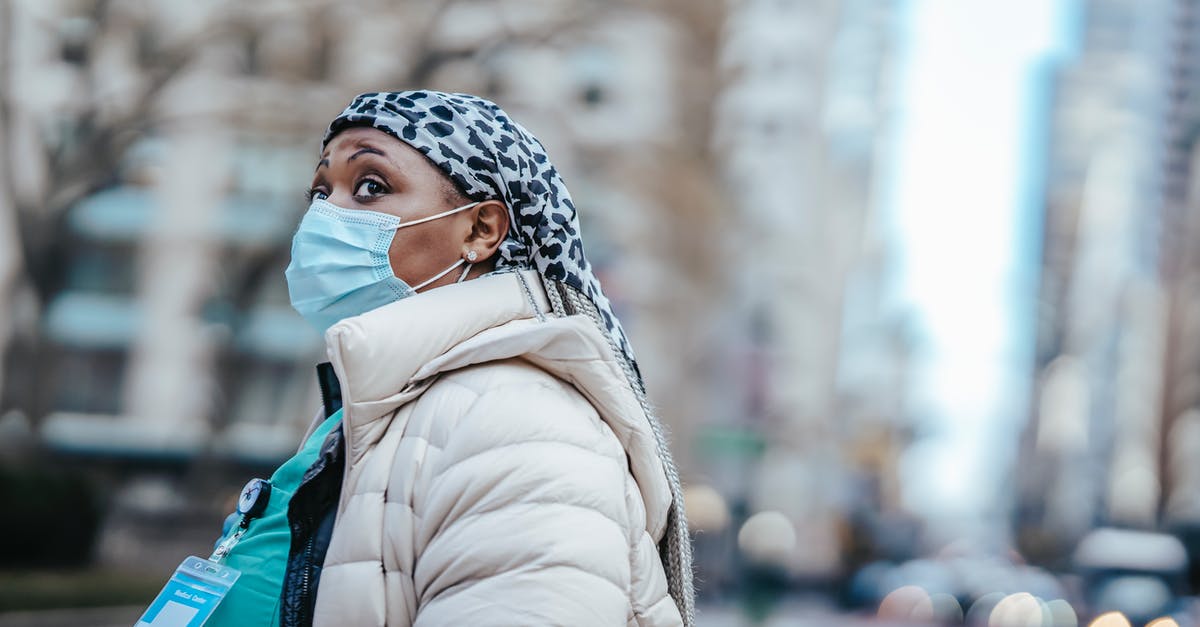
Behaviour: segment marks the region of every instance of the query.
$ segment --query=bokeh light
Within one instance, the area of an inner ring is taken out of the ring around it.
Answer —
[[[951,594],[944,592],[938,592],[930,595],[930,599],[933,609],[933,620],[940,624],[959,624],[963,621],[964,615],[963,610],[958,600]]]
[[[918,586],[909,585],[898,588],[886,595],[879,607],[877,615],[880,619],[887,620],[921,622],[928,622],[933,621],[936,615],[933,601],[928,593]]]
[[[1049,617],[1045,607],[1039,599],[1031,594],[1023,592],[1009,595],[1000,600],[992,610],[987,623],[988,627],[1044,627],[1049,621]]]
[[[967,612],[965,619],[966,624],[976,626],[985,626],[989,625],[994,609],[1007,595],[1000,592],[990,592],[978,597],[972,604]]]
[[[766,563],[785,564],[796,545],[796,533],[792,522],[783,514],[777,511],[764,511],[754,515],[745,522],[737,534],[738,545],[750,560]]]
[[[1062,599],[1055,599],[1045,603],[1050,613],[1052,627],[1078,627],[1078,619],[1076,613],[1069,603]]]
[[[711,486],[703,484],[687,486],[684,491],[685,504],[688,515],[690,526],[699,532],[717,533],[725,529],[729,523],[729,513],[726,501],[716,489]]]
[[[1128,619],[1121,612],[1113,611],[1102,614],[1094,619],[1089,623],[1088,627],[1132,627]]]

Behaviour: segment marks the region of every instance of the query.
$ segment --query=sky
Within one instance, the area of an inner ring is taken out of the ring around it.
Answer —
[[[884,211],[900,249],[896,300],[899,307],[914,313],[923,342],[915,406],[929,422],[929,436],[911,450],[902,464],[906,504],[917,510],[940,516],[981,517],[1004,500],[1005,473],[1026,413],[1032,351],[1040,229],[1041,180],[1049,85],[1048,63],[1066,53],[1070,29],[1076,15],[1073,0],[906,0],[902,21],[899,108],[892,171]]]

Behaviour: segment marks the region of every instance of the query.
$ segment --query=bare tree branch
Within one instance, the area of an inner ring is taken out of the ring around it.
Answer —
[[[506,47],[516,43],[532,46],[544,45],[569,33],[593,24],[606,10],[604,3],[593,3],[585,7],[573,6],[575,10],[562,19],[536,29],[518,30],[509,24],[500,32],[488,40],[470,47],[454,49],[438,48],[431,41],[436,32],[435,27],[444,13],[455,0],[445,0],[421,30],[422,36],[412,48],[416,53],[414,62],[397,77],[399,85],[421,85],[429,82],[440,68],[450,61],[473,58],[477,61],[483,61]]]

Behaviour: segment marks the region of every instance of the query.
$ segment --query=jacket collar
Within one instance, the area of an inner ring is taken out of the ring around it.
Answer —
[[[514,320],[533,318],[549,308],[537,274],[527,270],[524,282],[530,286],[538,311],[534,309],[516,273],[499,274],[430,290],[339,322],[327,330],[325,337],[328,357],[340,381],[345,422],[357,425],[378,420],[409,400],[414,375],[428,362],[478,333]]]
[[[647,528],[657,540],[665,528],[671,494],[648,420],[631,388],[604,333],[586,316],[546,317],[550,307],[538,273],[525,270],[522,282],[516,273],[500,274],[435,289],[337,323],[326,332],[327,353],[341,385],[348,468],[357,462],[388,428],[395,410],[420,395],[438,374],[480,363],[513,358],[522,358],[575,386],[590,401],[624,446],[647,509]]]

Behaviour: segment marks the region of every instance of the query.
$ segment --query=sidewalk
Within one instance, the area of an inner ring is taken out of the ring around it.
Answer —
[[[813,608],[793,605],[779,608],[760,627],[905,627],[897,623],[877,621],[870,617],[842,614],[827,608]],[[735,606],[704,606],[697,608],[697,627],[754,627],[754,623],[749,619]]]
[[[130,627],[136,622],[145,608],[141,606],[120,606],[122,607],[49,610],[0,613],[0,627]]]

